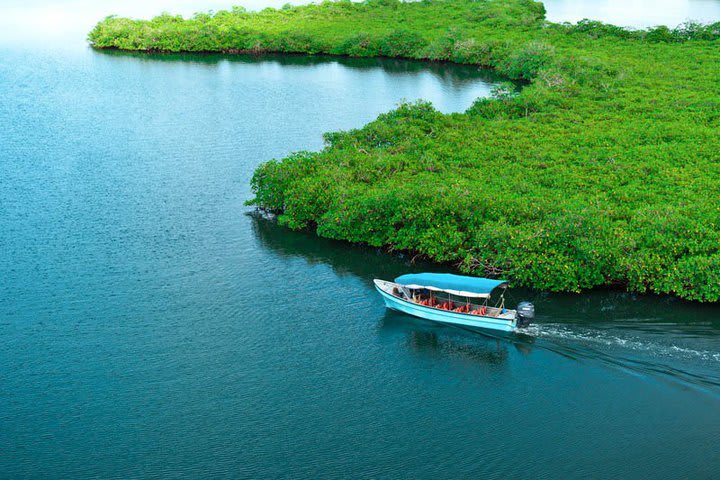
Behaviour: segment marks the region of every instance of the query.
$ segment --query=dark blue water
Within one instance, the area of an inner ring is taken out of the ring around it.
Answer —
[[[720,475],[720,308],[606,291],[567,297],[514,290],[514,298],[535,300],[541,323],[521,338],[497,339],[467,330],[438,326],[386,311],[371,285],[372,278],[437,267],[410,263],[408,259],[287,231],[243,206],[253,168],[261,162],[297,150],[322,148],[322,132],[359,127],[403,99],[429,98],[444,112],[462,111],[496,79],[471,68],[389,61],[288,57],[146,56],[92,52],[76,34],[70,42],[0,42],[0,478],[145,478],[149,477],[320,478],[507,478],[712,478]]]

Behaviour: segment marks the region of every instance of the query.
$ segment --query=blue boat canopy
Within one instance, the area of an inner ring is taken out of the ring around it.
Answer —
[[[416,274],[408,274],[400,276],[395,279],[395,283],[397,283],[413,289],[422,288],[438,291],[444,291],[455,295],[477,297],[489,297],[491,293],[494,289],[507,284],[507,280],[498,280],[449,274],[427,273],[420,273]]]

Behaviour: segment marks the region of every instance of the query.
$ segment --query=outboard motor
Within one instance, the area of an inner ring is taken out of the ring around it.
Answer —
[[[518,303],[516,310],[517,312],[517,326],[521,328],[527,327],[534,321],[535,313],[534,305],[531,302],[525,301]]]

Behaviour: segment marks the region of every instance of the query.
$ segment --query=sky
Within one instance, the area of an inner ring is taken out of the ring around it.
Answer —
[[[233,5],[242,5],[249,9],[257,10],[269,6],[280,7],[289,0],[109,0],[58,0],[54,1],[42,0],[0,0],[0,42],[8,43],[33,41],[40,38],[46,41],[50,38],[60,41],[84,41],[86,33],[100,20],[110,14],[139,18],[149,18],[166,11],[187,16],[200,11],[228,9]]]
[[[61,42],[84,42],[87,33],[97,21],[111,14],[140,18],[148,18],[166,11],[187,16],[200,11],[227,9],[233,5],[241,5],[250,10],[257,10],[270,6],[277,8],[288,2],[295,4],[307,3],[308,0],[57,0],[0,0],[0,43],[31,43],[37,41],[47,42],[49,38]],[[662,24],[674,26],[689,19],[695,19],[706,22],[720,21],[720,0],[545,0],[549,20],[574,22],[587,17],[623,26],[644,27]]]

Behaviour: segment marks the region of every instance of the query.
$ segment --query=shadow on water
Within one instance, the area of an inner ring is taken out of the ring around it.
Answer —
[[[685,301],[668,296],[634,294],[621,291],[600,289],[578,294],[546,293],[521,288],[510,288],[506,296],[510,305],[526,299],[535,303],[539,324],[601,325],[610,322],[614,328],[629,328],[653,331],[658,324],[670,328],[671,332],[681,333],[684,326],[701,327],[693,333],[700,336],[714,336],[720,334],[720,306]],[[373,278],[391,278],[408,272],[429,271],[444,272],[449,268],[429,262],[414,260],[406,254],[391,255],[379,248],[351,245],[345,242],[321,238],[311,232],[295,232],[278,225],[276,221],[265,217],[255,212],[248,212],[253,231],[262,246],[276,254],[303,258],[311,264],[322,263],[331,266],[335,272],[341,275],[351,274],[359,277],[371,284]]]
[[[510,346],[523,354],[539,348],[575,361],[594,362],[635,375],[648,376],[716,392],[720,384],[720,307],[688,302],[669,297],[631,294],[613,290],[598,290],[579,294],[551,294],[517,288],[508,290],[508,303],[513,306],[518,300],[529,299],[535,302],[539,321],[522,334],[500,335],[496,333],[435,324],[387,310],[379,325],[379,332],[390,335],[402,332],[411,350],[466,357],[489,363],[503,362],[507,357]],[[253,231],[261,247],[279,256],[302,258],[310,264],[326,264],[337,274],[358,276],[372,289],[372,278],[391,278],[409,271],[447,271],[447,268],[425,262],[413,262],[407,255],[391,255],[380,249],[351,245],[343,242],[319,238],[311,232],[293,232],[256,213],[249,213]]]
[[[363,246],[351,245],[346,242],[332,240],[319,237],[313,233],[302,231],[293,231],[279,225],[275,220],[267,218],[253,211],[247,214],[251,221],[251,228],[261,247],[283,257],[293,257],[302,258],[311,265],[322,264],[330,266],[337,275],[351,275],[361,278],[371,288],[373,278],[393,278],[409,271],[426,271],[431,270],[440,271],[439,267],[426,262],[414,261],[404,254],[394,255],[388,254],[382,249]]]
[[[378,326],[378,331],[384,335],[403,335],[406,343],[410,350],[418,353],[441,357],[460,358],[498,367],[507,363],[511,346],[524,355],[529,353],[532,347],[533,339],[509,336],[496,336],[491,333],[469,328],[460,328],[453,326],[447,326],[412,317],[390,310],[386,310]]]
[[[490,70],[471,65],[451,64],[444,62],[432,62],[408,59],[378,58],[361,58],[325,55],[285,54],[264,54],[260,55],[246,54],[198,53],[185,53],[133,52],[110,49],[93,49],[97,54],[111,58],[145,62],[167,62],[190,63],[215,67],[223,63],[256,65],[261,64],[277,65],[288,68],[297,67],[302,68],[336,64],[353,70],[364,71],[380,70],[388,76],[428,72],[452,85],[459,85],[480,82],[493,84],[507,79]]]

